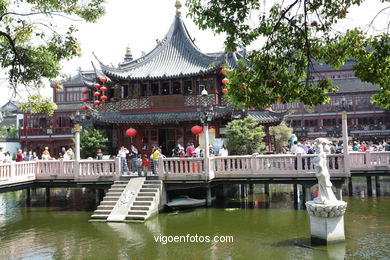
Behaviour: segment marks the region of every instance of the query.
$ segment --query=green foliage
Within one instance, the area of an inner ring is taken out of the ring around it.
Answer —
[[[101,149],[104,154],[108,151],[108,139],[105,132],[104,131],[93,128],[86,128],[81,131],[80,136],[80,157],[82,158],[86,158],[90,157],[95,158],[97,153],[97,149]],[[73,138],[74,143],[75,143],[75,139]]]
[[[30,96],[26,102],[21,102],[19,106],[22,111],[26,113],[29,112],[33,114],[40,113],[44,113],[48,115],[52,115],[57,108],[57,105],[53,102],[52,102],[50,98],[44,98],[40,95],[36,94],[38,95],[34,95]]]
[[[279,125],[277,126],[273,126],[269,128],[269,131],[270,135],[274,137],[275,142],[274,146],[277,153],[281,153],[282,152],[282,148],[288,144],[288,142],[291,138],[292,133],[293,129],[288,127],[285,125]]]
[[[236,120],[229,122],[227,126],[226,137],[226,145],[230,155],[249,155],[255,153],[259,153],[261,149],[265,147],[263,140],[265,134],[263,131],[263,126],[259,126],[252,118],[247,117],[247,118],[240,120]]]
[[[354,5],[359,5],[365,0],[349,0],[345,1],[323,0],[266,1],[250,0],[187,0],[186,4],[189,9],[189,15],[201,29],[211,28],[217,33],[226,33],[225,47],[227,51],[235,51],[239,48],[245,47],[259,40],[265,41],[261,48],[248,52],[247,58],[251,64],[251,68],[243,61],[239,62],[237,69],[228,71],[227,76],[229,80],[227,97],[238,107],[245,108],[254,107],[260,109],[278,102],[301,102],[310,106],[320,105],[329,101],[328,94],[336,92],[338,88],[334,86],[331,80],[320,74],[316,75],[317,79],[313,80],[313,60],[327,63],[335,68],[342,66],[348,58],[354,58],[359,64],[354,67],[357,78],[378,85],[381,89],[374,97],[372,101],[381,107],[389,109],[390,91],[389,83],[390,55],[389,32],[369,37],[359,29],[351,29],[344,33],[336,32],[333,27],[336,23],[345,18],[350,7]]]
[[[0,137],[7,138],[17,138],[18,136],[18,130],[14,125],[10,125],[8,129],[7,126],[2,126],[0,129]]]
[[[38,88],[43,86],[43,79],[53,79],[60,74],[62,60],[67,60],[80,55],[80,47],[78,42],[74,35],[77,30],[73,25],[67,26],[59,20],[62,19],[75,20],[80,19],[90,22],[94,22],[104,14],[103,0],[20,0],[16,1],[0,0],[0,54],[2,58],[0,66],[8,73],[10,84],[17,94],[17,88],[23,85],[27,88]]]

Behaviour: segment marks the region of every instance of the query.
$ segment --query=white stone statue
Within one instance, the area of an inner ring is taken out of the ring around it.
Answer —
[[[329,143],[328,139],[322,138],[317,138],[315,141],[316,146],[315,150],[317,155],[318,156],[313,159],[313,163],[315,168],[315,173],[318,180],[319,190],[319,196],[314,199],[314,203],[319,204],[331,204],[338,201],[334,194],[332,190],[332,184],[330,181],[330,177],[327,165],[326,154],[323,149],[323,143]]]

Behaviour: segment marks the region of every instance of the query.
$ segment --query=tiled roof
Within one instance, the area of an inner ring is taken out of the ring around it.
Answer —
[[[277,112],[266,110],[260,111],[254,110],[251,110],[247,111],[247,116],[253,118],[256,122],[261,123],[280,123],[284,118],[286,114],[286,112]],[[235,111],[233,115],[234,120],[235,119],[241,119],[245,117],[245,116],[244,112],[240,111]]]
[[[342,78],[338,79],[333,79],[333,84],[340,87],[338,93],[363,92],[366,91],[379,91],[380,88],[371,84],[371,83],[361,81],[360,79],[356,78]]]
[[[338,69],[334,69],[334,68],[327,64],[321,63],[316,60],[313,59],[312,61],[313,65],[313,72],[323,72],[332,71],[336,71],[340,70],[341,71],[348,70],[352,70],[353,65],[357,64],[356,63],[354,60],[350,59],[345,62],[345,64]]]
[[[180,14],[176,14],[173,22],[168,32],[162,41],[150,52],[141,58],[125,63],[120,64],[118,68],[107,66],[101,63],[102,70],[108,77],[131,80],[173,78],[191,76],[207,73],[211,72],[220,66],[228,60],[224,53],[214,54],[203,54],[194,43],[189,34],[182,19]]]
[[[104,122],[109,123],[137,123],[144,124],[151,123],[155,124],[168,123],[175,123],[187,121],[200,121],[200,113],[197,111],[187,111],[169,112],[147,113],[125,114],[114,112],[100,112],[89,110],[92,116],[95,120]],[[232,113],[232,107],[220,107],[214,109],[215,113],[215,119],[221,118]]]

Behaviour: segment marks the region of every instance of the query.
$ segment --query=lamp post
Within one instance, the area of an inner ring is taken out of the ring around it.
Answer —
[[[75,113],[76,114],[71,116],[71,120],[75,121],[74,122],[75,141],[75,159],[76,161],[80,161],[80,136],[81,128],[80,124],[81,120],[80,112],[78,111]]]
[[[352,107],[352,101],[348,100],[344,97],[342,97],[339,104],[337,101],[336,106],[338,106],[342,111],[342,130],[343,144],[344,164],[345,168],[345,172],[348,173],[350,172],[350,161],[348,147],[348,138],[347,119],[347,109]]]
[[[204,164],[205,172],[208,176],[210,170],[209,163],[209,137],[208,126],[210,122],[212,122],[214,116],[214,112],[212,107],[208,108],[208,93],[204,86],[203,85],[199,85],[199,87],[203,87],[203,89],[200,94],[200,100],[204,99],[202,100],[204,101],[199,103],[200,107],[199,111],[200,113],[200,120],[203,125],[204,139],[205,150],[204,155]]]

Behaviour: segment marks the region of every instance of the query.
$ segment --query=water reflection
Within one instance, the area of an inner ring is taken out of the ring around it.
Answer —
[[[270,186],[270,194],[264,194],[264,185],[253,186],[253,194],[237,194],[233,192],[223,200],[218,196],[215,208],[202,208],[181,212],[162,213],[143,224],[137,223],[88,223],[89,218],[95,206],[96,195],[92,190],[70,189],[51,190],[51,207],[45,207],[45,190],[37,190],[36,198],[31,207],[25,207],[25,195],[23,191],[0,194],[0,259],[176,259],[343,259],[362,259],[385,258],[390,254],[390,197],[343,197],[348,203],[348,209],[345,216],[345,225],[346,243],[326,247],[310,246],[310,235],[309,218],[305,210],[294,210],[294,205],[291,185]],[[162,243],[155,240],[159,236],[186,236],[187,234],[212,237],[218,235],[233,236],[233,243]]]

